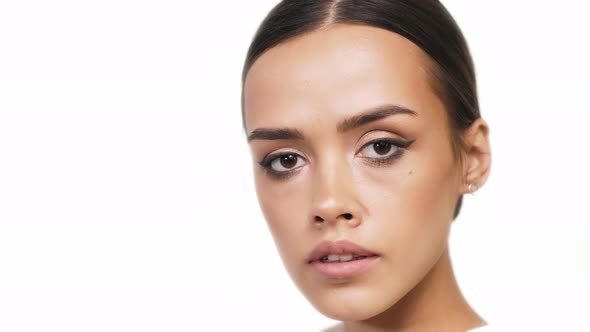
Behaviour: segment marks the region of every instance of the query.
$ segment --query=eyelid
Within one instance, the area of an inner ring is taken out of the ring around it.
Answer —
[[[292,154],[297,156],[297,158],[303,160],[304,164],[307,160],[305,157],[301,156],[301,154],[289,151],[283,151],[279,152],[276,152],[269,154],[262,160],[258,162],[264,172],[269,176],[277,180],[285,180],[296,174],[305,164],[289,170],[287,171],[277,171],[272,168],[272,164],[279,158],[283,156]]]
[[[372,144],[385,141],[385,142],[389,142],[401,149],[405,149],[409,147],[415,140],[416,139],[408,140],[404,140],[396,138],[388,137],[380,137],[373,139],[366,143],[362,145],[360,149],[358,150],[357,154]]]
[[[282,156],[292,154],[298,156],[296,157],[301,158],[306,161],[308,159],[304,157],[299,153],[292,151],[281,151],[277,152],[274,152],[270,153],[257,163],[264,167],[269,166],[276,159]]]
[[[356,154],[358,154],[367,147],[378,142],[387,142],[395,146],[399,151],[386,158],[363,157],[368,162],[376,164],[378,166],[383,166],[391,164],[395,160],[399,158],[404,154],[408,147],[414,143],[417,139],[410,139],[410,140],[384,136],[377,137],[363,144]],[[286,171],[277,171],[272,168],[272,163],[279,158],[286,155],[294,155],[303,160],[304,164],[309,160],[300,153],[294,151],[284,150],[283,151],[273,152],[265,156],[262,160],[257,162],[268,175],[278,180],[284,180],[298,173],[298,172],[305,164]]]

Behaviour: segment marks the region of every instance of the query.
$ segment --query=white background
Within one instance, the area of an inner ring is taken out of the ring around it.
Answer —
[[[294,287],[283,268],[258,207],[253,187],[251,161],[240,119],[240,74],[245,52],[259,22],[276,1],[23,1],[0,1],[0,331],[314,331],[334,323],[317,313]],[[590,53],[587,47],[590,28],[584,1],[446,1],[446,5],[463,29],[472,50],[477,69],[482,115],[490,123],[494,165],[488,183],[474,196],[466,197],[462,213],[452,228],[451,251],[460,285],[474,308],[491,323],[508,326],[535,324],[538,330],[583,331],[583,316],[590,307],[589,119]]]

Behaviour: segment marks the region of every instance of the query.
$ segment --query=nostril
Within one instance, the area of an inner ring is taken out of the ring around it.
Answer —
[[[348,220],[352,219],[352,214],[348,213],[344,213],[346,214],[343,214],[343,217]]]
[[[316,223],[320,223],[324,221],[324,219],[318,216],[315,216],[315,221]]]

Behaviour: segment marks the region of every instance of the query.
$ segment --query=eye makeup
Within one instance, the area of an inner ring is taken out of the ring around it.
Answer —
[[[384,145],[395,151],[387,156],[382,158],[376,157],[370,157],[360,156],[367,164],[378,167],[388,166],[392,164],[398,159],[402,157],[405,152],[417,139],[405,140],[395,139],[387,137],[381,137],[373,140],[367,143],[361,148],[357,154],[367,148],[377,145],[383,147]],[[279,171],[273,168],[273,164],[278,161],[280,163],[282,162],[281,157],[287,162],[291,164],[294,160],[296,165],[298,160],[305,158],[294,152],[279,152],[277,153],[270,154],[262,160],[257,162],[271,178],[278,180],[286,180],[295,174],[302,166],[298,166],[285,171]],[[286,169],[289,167],[282,166]]]
[[[278,171],[272,168],[273,163],[278,160],[280,161],[281,158],[286,159],[290,162],[294,160],[303,159],[299,154],[292,152],[279,152],[267,156],[262,160],[257,163],[265,170],[266,174],[275,179],[279,180],[283,180],[288,178],[292,176],[301,166],[292,169],[287,171]]]
[[[392,165],[391,164],[395,161],[403,156],[406,151],[417,139],[408,140],[406,141],[397,139],[387,138],[378,138],[367,143],[363,146],[361,150],[363,150],[369,147],[374,146],[378,144],[382,146],[384,144],[391,148],[395,148],[393,153],[385,157],[380,158],[378,157],[362,157],[368,164],[379,167]]]

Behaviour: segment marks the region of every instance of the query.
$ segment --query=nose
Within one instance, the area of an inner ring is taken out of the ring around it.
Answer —
[[[362,210],[360,201],[357,193],[351,168],[345,160],[335,158],[330,161],[324,161],[316,170],[313,183],[312,222],[317,225],[330,224],[338,224],[344,222],[352,227],[358,227],[362,222]]]

